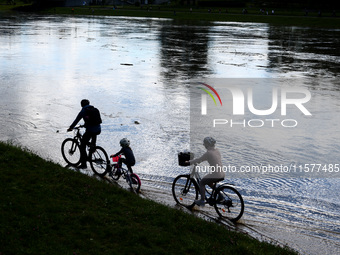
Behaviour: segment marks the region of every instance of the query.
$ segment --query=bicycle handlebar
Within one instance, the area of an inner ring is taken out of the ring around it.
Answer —
[[[84,128],[86,126],[82,125],[80,125],[75,127],[72,129],[77,129]]]
[[[76,130],[80,130],[78,129],[85,127],[84,125],[81,125],[77,126],[71,129],[70,128],[66,130],[68,131],[66,132],[69,132],[76,129]]]

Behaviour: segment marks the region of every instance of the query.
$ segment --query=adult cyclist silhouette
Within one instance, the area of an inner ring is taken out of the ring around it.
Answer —
[[[82,109],[81,110],[74,121],[70,126],[67,131],[72,131],[73,129],[78,123],[82,118],[85,122],[84,126],[86,129],[85,133],[83,134],[80,147],[81,159],[79,168],[87,168],[87,164],[86,163],[87,159],[86,146],[89,142],[91,139],[91,148],[94,148],[96,146],[97,134],[98,136],[101,132],[101,125],[99,125],[103,122],[101,120],[99,110],[98,112],[99,116],[92,116],[97,114],[95,114],[91,113],[97,110],[93,110],[95,109],[90,103],[88,99],[85,99],[81,100],[81,105]]]

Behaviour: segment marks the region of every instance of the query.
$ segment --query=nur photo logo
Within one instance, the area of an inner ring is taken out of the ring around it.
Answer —
[[[209,91],[212,91],[217,97],[219,101],[221,106],[222,106],[222,101],[219,94],[217,92],[213,87],[209,85],[204,83],[199,83],[203,86],[197,88],[200,89],[206,93],[207,94],[202,93],[201,96],[201,113],[202,115],[206,115],[207,113],[207,95],[209,95],[211,97],[217,107],[217,103],[215,99],[213,94]]]
[[[283,86],[270,86],[271,84],[259,86],[252,86],[248,84],[245,86],[237,86],[237,84],[220,84],[216,86],[201,82],[198,88],[202,91],[201,96],[201,116],[214,117],[212,121],[212,126],[215,127],[219,125],[228,125],[231,127],[239,126],[246,127],[255,127],[257,128],[265,126],[274,127],[279,125],[283,127],[296,127],[298,124],[298,120],[292,117],[297,116],[313,116],[306,106],[312,97],[310,91],[303,87]],[[208,102],[209,95],[215,106]],[[216,105],[222,107],[219,111],[215,109]],[[239,117],[244,117],[243,119]]]

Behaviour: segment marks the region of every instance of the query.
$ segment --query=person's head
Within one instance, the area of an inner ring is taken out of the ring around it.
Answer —
[[[90,103],[88,99],[84,99],[82,100],[81,101],[81,107],[83,107],[89,105]]]
[[[205,137],[203,141],[204,146],[207,148],[213,148],[215,146],[216,142],[216,140],[214,138],[210,137]]]
[[[130,141],[126,138],[124,138],[120,140],[120,143],[121,147],[129,147],[130,143]]]

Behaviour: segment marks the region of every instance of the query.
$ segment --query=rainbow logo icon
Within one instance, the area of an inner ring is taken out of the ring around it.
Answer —
[[[220,97],[216,90],[211,86],[207,84],[203,83],[199,83],[202,85],[210,89],[217,97],[218,98],[221,105],[222,107],[222,102]],[[206,92],[213,100],[215,104],[216,105],[217,105],[216,101],[214,97],[210,91],[205,88],[199,87],[198,88]]]
[[[203,116],[207,114],[207,95],[209,95],[213,100],[216,106],[217,106],[217,103],[214,96],[215,94],[219,101],[221,106],[222,106],[222,101],[219,95],[215,89],[211,86],[207,84],[203,83],[199,83],[204,86],[202,87],[196,87],[199,89],[207,93],[208,94],[202,94],[201,102],[202,110],[201,112]],[[213,91],[214,95],[212,94]],[[212,92],[210,92],[211,90]]]

